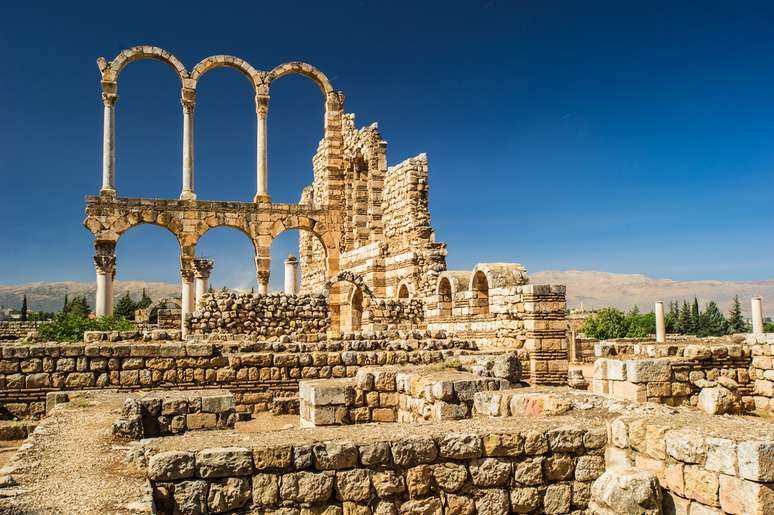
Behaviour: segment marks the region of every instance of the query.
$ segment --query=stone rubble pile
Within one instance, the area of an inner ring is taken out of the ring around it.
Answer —
[[[194,334],[207,334],[211,333],[236,334],[265,337],[313,335],[317,337],[326,331],[330,323],[327,303],[323,295],[287,295],[283,293],[264,295],[255,295],[248,293],[226,292],[204,294],[197,308],[185,321],[187,328]]]

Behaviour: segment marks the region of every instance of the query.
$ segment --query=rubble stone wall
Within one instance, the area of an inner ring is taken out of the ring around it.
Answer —
[[[38,417],[45,413],[45,396],[47,392],[106,388],[127,390],[152,389],[177,390],[211,388],[226,389],[233,393],[238,411],[265,411],[271,409],[276,400],[297,395],[299,379],[340,378],[354,376],[360,366],[398,364],[429,364],[439,362],[460,351],[458,346],[467,343],[454,340],[428,340],[412,346],[402,342],[383,341],[353,341],[312,344],[257,342],[191,343],[119,343],[107,342],[78,344],[60,343],[3,346],[0,363],[0,401],[5,416],[17,418]]]
[[[611,425],[611,446],[607,451],[607,465],[630,465],[656,474],[663,491],[664,513],[685,514],[767,514],[774,505],[774,450],[769,433],[768,441],[737,433],[721,438],[711,435],[699,424],[685,425],[684,421],[665,422],[663,418],[655,421],[649,416],[624,416],[613,421]]]
[[[605,431],[571,425],[542,431],[508,426],[498,433],[449,433],[439,437],[419,436],[357,444],[350,440],[328,441],[303,446],[214,448],[195,451],[165,451],[151,456],[147,470],[157,508],[161,514],[182,512],[211,513],[251,509],[265,513],[280,509],[290,512],[305,509],[312,513],[454,513],[502,514],[511,512],[560,514],[585,509],[589,502],[591,484],[604,470]]]
[[[774,415],[774,334],[770,333],[769,334],[757,335],[752,334],[748,336],[745,342],[749,346],[751,353],[751,360],[749,374],[754,386],[753,391],[753,400],[756,410],[760,412],[767,412]]]
[[[12,340],[24,338],[31,332],[38,330],[36,329],[44,322],[30,321],[0,321],[0,340]]]

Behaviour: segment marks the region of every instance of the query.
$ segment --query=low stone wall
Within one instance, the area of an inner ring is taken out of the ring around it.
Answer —
[[[259,337],[288,335],[297,339],[302,336],[311,335],[315,337],[326,332],[330,324],[327,302],[323,295],[289,295],[285,294],[255,295],[248,293],[218,292],[203,295],[196,309],[185,322],[187,327],[192,334],[202,334],[219,333],[232,335],[241,334]]]
[[[476,513],[483,515],[501,515],[509,512],[560,514],[583,509],[588,505],[591,484],[604,470],[605,430],[586,430],[578,424],[560,428],[536,430],[505,427],[499,432],[448,433],[441,436],[419,436],[357,444],[346,440],[328,441],[299,446],[289,444],[285,446],[213,448],[194,451],[176,450],[156,453],[150,458],[147,473],[153,487],[154,500],[159,513],[214,513],[251,509],[258,513],[288,513],[373,514]]]
[[[374,331],[403,330],[423,330],[426,326],[424,322],[424,302],[420,299],[415,298],[406,300],[390,299],[372,299],[364,315],[364,325]]]
[[[729,514],[762,515],[770,513],[774,504],[774,444],[770,427],[738,419],[734,425],[728,418],[722,422],[730,427],[715,430],[698,420],[673,415],[664,417],[640,416],[618,418],[611,423],[611,446],[607,451],[607,466],[630,465],[655,473],[663,490],[664,513],[679,514]]]
[[[748,346],[731,344],[710,346],[690,345],[679,349],[669,345],[657,347],[659,354],[666,354],[672,357],[627,359],[622,355],[621,359],[603,358],[596,359],[592,384],[594,393],[610,394],[615,397],[640,402],[655,402],[673,406],[682,405],[698,405],[698,395],[703,388],[714,386],[714,382],[722,375],[735,383],[748,409],[753,409],[752,399],[753,385],[750,379],[751,350]]]
[[[747,335],[745,343],[750,346],[751,354],[752,355],[749,374],[754,385],[753,396],[753,400],[756,410],[760,412],[766,412],[770,414],[774,414],[774,333],[754,335],[754,334]]]
[[[30,321],[0,321],[0,340],[15,340],[25,338],[30,332],[34,332],[44,322]]]
[[[299,389],[301,426],[308,427],[331,425],[343,425],[374,422],[409,422],[455,420],[470,418],[472,411],[474,394],[483,391],[497,390],[509,387],[511,383],[506,379],[482,377],[470,373],[453,370],[407,370],[396,367],[364,367],[359,370],[354,378],[339,380],[301,381]]]
[[[190,392],[184,393],[176,392],[168,395],[147,394],[137,399],[129,397],[124,403],[120,417],[113,425],[112,431],[114,436],[118,438],[140,440],[138,439],[180,434],[193,430],[233,428],[236,421],[234,396],[227,392]]]
[[[40,417],[45,411],[46,392],[105,388],[131,391],[141,389],[189,389],[212,388],[227,389],[234,394],[237,411],[263,411],[271,409],[275,398],[296,397],[299,379],[341,378],[354,376],[359,367],[372,365],[411,364],[428,364],[440,362],[462,351],[453,347],[458,344],[469,347],[467,343],[450,340],[428,340],[410,346],[406,342],[368,341],[354,340],[316,344],[267,342],[181,343],[117,343],[107,342],[80,344],[59,343],[26,345],[3,345],[0,363],[0,401],[7,418]]]

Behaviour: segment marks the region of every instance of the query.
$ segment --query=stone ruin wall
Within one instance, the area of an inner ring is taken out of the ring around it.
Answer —
[[[0,340],[14,340],[27,337],[29,333],[37,331],[35,330],[44,322],[30,321],[0,321]]]
[[[353,340],[312,344],[256,341],[248,342],[188,343],[172,342],[107,342],[108,333],[87,333],[88,343],[52,343],[25,345],[3,345],[0,363],[0,418],[37,418],[45,414],[45,399],[47,392],[98,389],[140,390],[195,390],[205,388],[225,389],[233,393],[238,411],[257,412],[274,409],[278,401],[296,396],[300,379],[341,378],[354,376],[359,367],[398,364],[428,364],[440,362],[472,346],[467,342],[450,339],[417,341],[410,345],[404,342],[381,340]]]

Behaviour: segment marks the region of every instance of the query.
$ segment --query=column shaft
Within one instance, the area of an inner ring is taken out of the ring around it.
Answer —
[[[115,270],[115,257],[114,253],[115,244],[110,242],[106,243],[96,243],[97,254],[93,259],[96,271],[96,277],[97,289],[95,303],[95,312],[98,317],[105,316],[113,314],[113,282]]]
[[[104,104],[103,119],[103,164],[101,193],[115,194],[115,100],[105,100]]]
[[[256,95],[257,131],[257,187],[254,202],[270,202],[270,197],[268,193],[268,175],[267,152],[267,131],[268,95]]]
[[[96,292],[95,309],[96,316],[100,317],[108,315],[107,302],[107,274],[103,271],[98,270],[96,274],[96,284],[97,288]]]
[[[298,291],[298,259],[294,256],[290,255],[285,261],[285,270],[284,283],[284,292],[289,295],[296,295]]]
[[[762,300],[761,297],[753,297],[751,301],[751,306],[752,332],[755,334],[760,334],[764,333]]]
[[[659,301],[655,303],[655,311],[656,333],[656,343],[665,343],[666,338],[665,337],[666,334],[665,329],[664,307],[663,302]]]
[[[190,274],[183,274],[181,283],[182,287],[181,296],[181,330],[184,336],[187,334],[187,330],[185,322],[187,315],[192,312],[193,300],[194,293],[193,288],[193,276]]]
[[[183,89],[181,102],[183,107],[183,167],[182,190],[180,197],[181,200],[195,200],[196,198],[194,183],[194,124],[195,90],[191,90]]]

